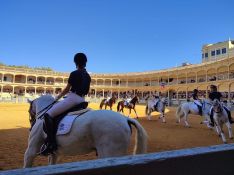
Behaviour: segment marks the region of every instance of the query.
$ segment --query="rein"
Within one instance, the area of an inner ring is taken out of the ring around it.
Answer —
[[[40,117],[37,118],[39,119],[43,119],[44,118],[44,114],[58,101],[55,101],[53,102],[40,111],[36,114],[36,118],[38,116],[41,114],[42,114]],[[44,111],[43,115],[42,113]]]

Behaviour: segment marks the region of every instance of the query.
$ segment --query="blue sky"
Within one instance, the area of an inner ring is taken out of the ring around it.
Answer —
[[[98,73],[135,72],[139,72],[155,70],[174,67],[184,62],[197,63],[201,63],[201,48],[203,44],[214,43],[227,40],[229,37],[234,40],[234,15],[233,10],[234,4],[234,0],[141,0],[0,0],[0,62],[12,65],[27,65],[31,67],[50,67],[55,70],[61,72],[72,72],[75,68],[73,61],[73,57],[76,52],[84,52],[88,58],[88,63],[87,68],[89,72]]]

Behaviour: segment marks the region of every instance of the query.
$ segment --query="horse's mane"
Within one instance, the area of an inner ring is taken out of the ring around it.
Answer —
[[[50,95],[44,95],[40,96],[40,97],[36,99],[36,112],[38,112],[53,102],[54,102],[54,97]]]

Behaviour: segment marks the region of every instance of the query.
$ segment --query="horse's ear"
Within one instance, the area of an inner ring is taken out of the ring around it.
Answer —
[[[27,99],[28,104],[29,103],[32,103],[33,100]]]

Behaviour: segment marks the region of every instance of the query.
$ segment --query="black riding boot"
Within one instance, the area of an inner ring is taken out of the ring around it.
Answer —
[[[234,123],[234,122],[231,116],[231,112],[225,107],[224,108],[226,111],[227,112],[229,121],[231,124]]]
[[[211,110],[210,119],[210,124],[213,128],[214,127],[214,123],[213,114],[213,109]]]
[[[47,156],[47,155],[52,154],[53,154],[54,150],[55,152],[57,148],[56,139],[56,134],[53,118],[51,117],[46,113],[44,116],[44,125],[45,131],[47,135],[47,137],[44,144],[42,146],[39,154]]]
[[[200,106],[198,106],[199,111],[199,115],[202,116],[202,107]]]

